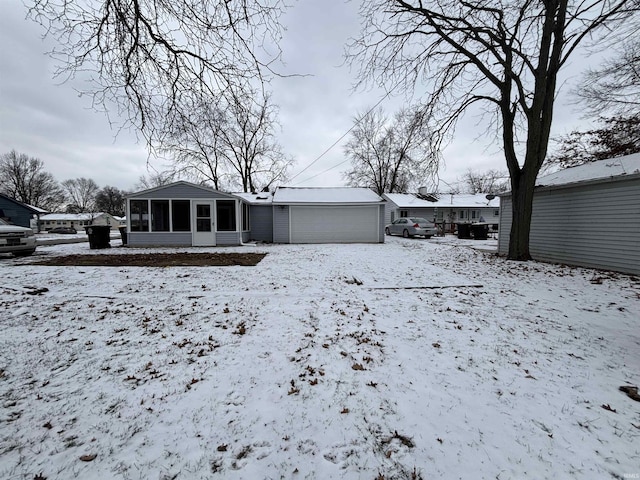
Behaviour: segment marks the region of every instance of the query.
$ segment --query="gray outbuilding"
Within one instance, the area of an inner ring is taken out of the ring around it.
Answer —
[[[640,153],[627,156],[594,162],[564,170],[539,178],[535,187],[530,237],[530,253],[535,260],[610,270],[632,274],[640,275]],[[499,253],[508,254],[509,236],[512,220],[512,206],[511,197],[509,193],[501,195]]]

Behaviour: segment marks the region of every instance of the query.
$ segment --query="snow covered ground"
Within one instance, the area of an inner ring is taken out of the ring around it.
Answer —
[[[268,253],[256,267],[122,268],[96,267],[52,267],[21,265],[41,258],[76,253],[115,255],[140,251],[135,249],[89,250],[87,244],[41,246],[30,260],[0,257],[0,479],[380,479],[617,479],[640,478],[640,405],[618,390],[619,385],[640,385],[640,278],[549,264],[510,262],[467,245],[495,247],[495,240],[462,242],[452,237],[428,240],[388,238],[384,245],[262,245],[214,250]]]

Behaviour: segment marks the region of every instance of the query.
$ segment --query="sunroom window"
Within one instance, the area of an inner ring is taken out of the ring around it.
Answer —
[[[131,231],[149,231],[148,216],[149,211],[148,208],[148,200],[131,200],[130,205],[130,219]]]
[[[235,201],[231,200],[218,200],[216,203],[217,231],[236,231],[236,218]]]

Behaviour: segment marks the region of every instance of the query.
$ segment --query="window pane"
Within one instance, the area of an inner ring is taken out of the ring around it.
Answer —
[[[148,200],[132,200],[130,203],[130,211],[131,217],[130,222],[132,231],[149,231],[148,214]]]
[[[242,210],[243,216],[242,220],[243,226],[243,231],[249,231],[250,229],[249,205],[243,202],[242,206]]]
[[[152,231],[169,231],[169,200],[151,200],[151,213]]]
[[[211,223],[210,219],[197,218],[196,222],[197,232],[210,232],[211,230]]]
[[[220,200],[216,202],[217,228],[218,231],[236,231],[235,201],[231,200]]]
[[[211,214],[210,209],[210,205],[206,204],[200,204],[196,206],[197,212],[197,217],[205,217],[210,218]]]
[[[172,200],[172,231],[191,231],[190,210],[190,200]]]
[[[211,225],[211,208],[210,204],[196,204],[196,232],[210,232],[212,228]]]

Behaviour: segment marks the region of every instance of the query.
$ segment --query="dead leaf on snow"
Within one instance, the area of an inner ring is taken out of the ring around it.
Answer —
[[[81,455],[79,459],[84,462],[90,462],[94,460],[97,456],[97,454],[91,454],[87,455]]]

